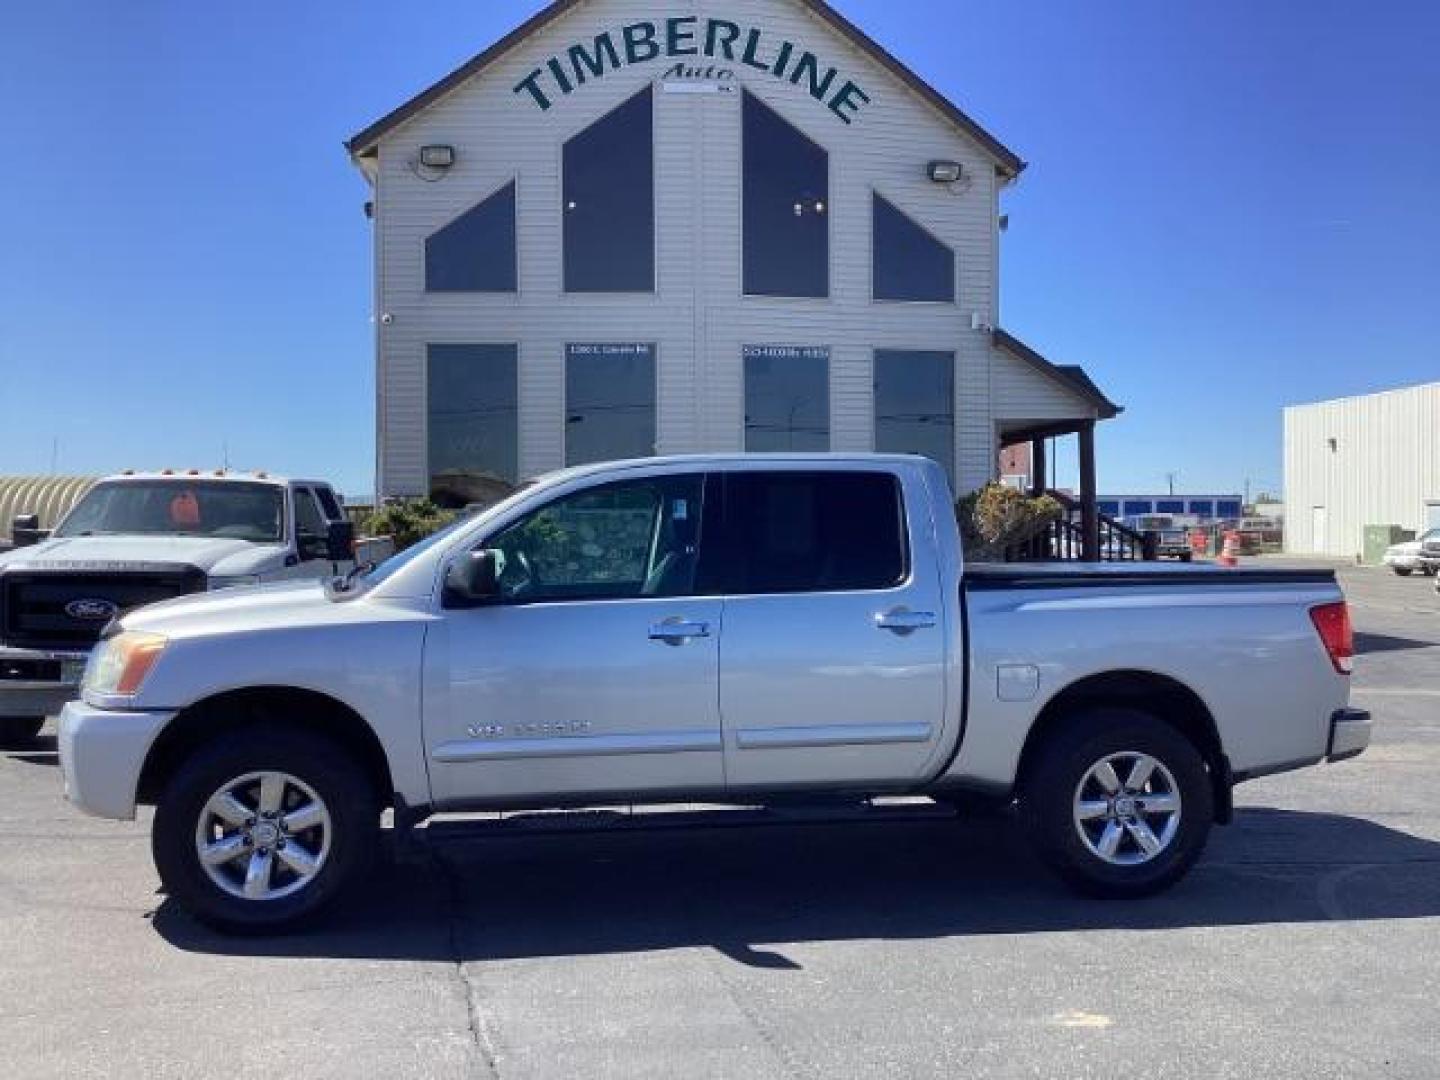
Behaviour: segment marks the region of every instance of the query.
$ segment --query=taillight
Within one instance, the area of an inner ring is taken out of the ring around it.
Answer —
[[[1310,612],[1311,619],[1336,671],[1342,674],[1350,674],[1353,669],[1354,645],[1353,629],[1347,603],[1342,601],[1312,608]]]

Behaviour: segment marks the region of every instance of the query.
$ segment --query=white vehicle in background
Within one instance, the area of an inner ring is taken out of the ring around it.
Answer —
[[[1434,576],[1440,568],[1440,529],[1431,529],[1415,540],[1394,545],[1388,548],[1383,557],[1384,564],[1401,576],[1408,576],[1417,571],[1427,576]]]
[[[140,804],[156,805],[151,850],[170,898],[221,929],[261,931],[293,926],[363,879],[381,844],[380,813],[393,807],[397,843],[434,813],[671,802],[762,804],[775,799],[924,794],[943,802],[1016,801],[1043,857],[1063,878],[1085,891],[1115,897],[1149,895],[1179,880],[1199,856],[1212,823],[1229,821],[1235,782],[1359,754],[1370,740],[1370,715],[1347,706],[1353,645],[1347,608],[1333,572],[1123,564],[966,565],[946,476],[934,461],[889,455],[733,455],[620,462],[560,472],[375,568],[344,580],[242,589],[161,603],[117,620],[89,663],[80,700],[64,707],[59,752],[68,798],[91,814],[128,820]]]
[[[120,474],[99,481],[47,537],[26,517],[17,518],[16,535],[38,541],[0,555],[0,744],[27,740],[76,693],[84,664],[104,628],[118,616],[136,607],[182,595],[268,581],[332,576],[351,566],[354,533],[333,486],[323,481],[287,479],[268,475],[194,471]],[[359,557],[381,559],[387,550]]]

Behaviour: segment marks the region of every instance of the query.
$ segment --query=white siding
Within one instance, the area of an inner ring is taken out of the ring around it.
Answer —
[[[1363,530],[1366,525],[1396,525],[1417,530],[1423,525],[1426,503],[1440,503],[1440,382],[1391,392],[1286,408],[1284,449],[1286,550],[1295,553],[1320,553],[1349,559],[1363,551]],[[1326,534],[1319,552],[1312,524],[1316,507],[1324,507]]]
[[[377,270],[380,310],[390,318],[378,328],[382,494],[419,494],[427,489],[424,356],[431,342],[518,342],[520,346],[520,472],[530,475],[562,465],[564,456],[563,350],[566,342],[653,341],[658,345],[658,451],[735,450],[743,445],[743,344],[829,345],[832,350],[832,441],[835,449],[870,449],[872,349],[882,347],[956,352],[957,476],[963,489],[992,477],[995,467],[993,368],[1018,366],[993,359],[988,334],[970,329],[972,312],[993,325],[996,315],[995,171],[992,159],[881,66],[790,0],[715,0],[687,5],[685,12],[757,26],[809,49],[864,86],[873,99],[851,126],[790,82],[735,64],[742,83],[829,151],[831,174],[831,297],[820,301],[759,299],[741,296],[741,96],[656,93],[657,294],[577,297],[562,293],[560,164],[562,143],[662,74],[666,60],[622,67],[542,110],[511,88],[547,59],[571,44],[665,12],[642,0],[596,0],[575,10],[382,139],[377,182]],[[437,227],[513,178],[518,178],[519,296],[426,295],[423,280],[423,241]],[[959,300],[955,305],[874,303],[870,283],[871,192],[878,190],[957,251]],[[418,147],[429,142],[457,145],[459,162],[442,181],[425,183],[410,168]],[[954,191],[929,182],[924,165],[934,157],[962,161],[970,181]],[[1062,407],[1050,400],[1042,417]],[[1070,415],[1088,415],[1072,402]]]
[[[1073,390],[1002,349],[996,348],[994,352],[994,376],[992,386],[996,418],[1016,421],[1043,421],[1095,416],[1095,409],[1078,400]]]

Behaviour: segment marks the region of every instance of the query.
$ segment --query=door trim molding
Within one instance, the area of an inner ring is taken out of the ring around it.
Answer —
[[[431,760],[443,764],[547,758],[583,757],[700,752],[719,752],[724,748],[720,732],[683,731],[634,734],[619,734],[502,740],[458,740],[442,743],[431,751]]]
[[[934,734],[932,724],[923,723],[880,723],[857,725],[821,725],[798,727],[774,727],[741,729],[736,732],[736,744],[741,750],[831,747],[853,745],[873,745],[929,742]]]

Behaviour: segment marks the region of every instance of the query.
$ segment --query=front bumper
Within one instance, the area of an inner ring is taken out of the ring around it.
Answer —
[[[1370,712],[1346,707],[1332,715],[1326,761],[1333,762],[1346,760],[1362,754],[1370,743],[1373,725]]]
[[[174,712],[133,712],[97,709],[81,701],[69,701],[61,713],[59,727],[59,754],[66,798],[84,812],[101,817],[129,820],[134,818],[139,777],[147,755],[158,734],[174,716]]]
[[[1387,555],[1383,556],[1383,562],[1387,567],[1413,570],[1423,568],[1426,557],[1418,553]]]
[[[56,652],[0,648],[0,717],[47,717],[57,715],[65,703],[78,696],[80,679],[89,653]],[[55,667],[59,668],[60,678],[33,677],[36,668]]]

